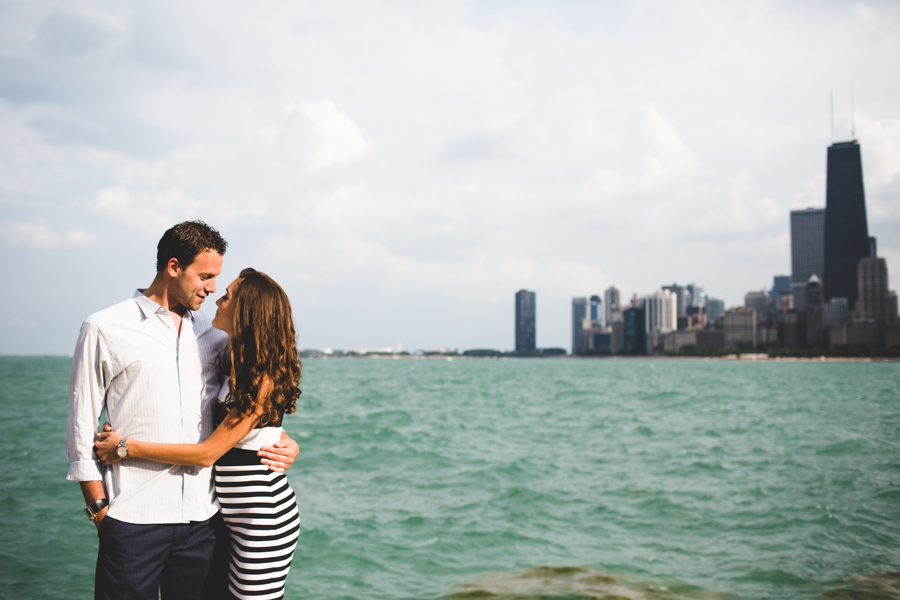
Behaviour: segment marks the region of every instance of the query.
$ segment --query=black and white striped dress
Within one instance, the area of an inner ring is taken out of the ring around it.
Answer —
[[[283,598],[285,583],[299,535],[299,516],[294,494],[284,474],[270,471],[266,465],[261,464],[256,452],[260,446],[270,444],[272,439],[277,440],[281,432],[280,428],[257,428],[215,463],[215,491],[221,507],[220,512],[232,538],[229,562],[229,591],[238,599],[271,600]]]

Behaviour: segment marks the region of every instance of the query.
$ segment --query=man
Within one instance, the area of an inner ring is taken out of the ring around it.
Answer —
[[[217,535],[220,551],[225,537],[213,491],[212,468],[188,467],[127,458],[127,437],[167,443],[198,443],[213,433],[213,407],[222,384],[216,362],[228,339],[224,333],[211,327],[211,317],[198,309],[215,288],[227,244],[217,231],[200,221],[181,223],[166,231],[158,245],[156,278],[147,290],[138,290],[132,298],[88,317],[81,328],[72,363],[66,454],[71,466],[66,479],[79,481],[87,505],[85,512],[97,527],[100,542],[95,579],[95,598],[197,599],[204,595],[214,598],[226,584],[227,574],[221,565],[212,565]],[[116,431],[125,436],[118,451],[126,459],[104,468],[91,451],[103,409]],[[260,450],[261,461],[277,471],[289,467],[300,449],[285,435],[274,447]]]

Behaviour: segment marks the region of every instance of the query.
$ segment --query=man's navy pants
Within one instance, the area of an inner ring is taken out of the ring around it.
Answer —
[[[158,600],[183,600],[218,599],[227,597],[227,573],[228,535],[218,514],[209,520],[184,524],[132,524],[106,517],[102,520],[99,532],[99,549],[95,579],[95,600]]]

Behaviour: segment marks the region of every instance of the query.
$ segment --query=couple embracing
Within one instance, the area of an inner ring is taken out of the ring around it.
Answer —
[[[299,518],[295,497],[282,471],[292,466],[300,448],[280,427],[285,414],[295,411],[301,372],[290,305],[282,288],[265,274],[246,268],[218,300],[214,319],[198,309],[215,290],[227,244],[219,232],[200,221],[181,223],[166,231],[158,245],[156,275],[150,287],[136,292],[133,298],[92,315],[83,323],[73,357],[66,450],[70,468],[66,479],[79,482],[87,505],[85,512],[98,529],[99,547],[95,579],[95,599],[161,599],[281,598],[299,532]],[[109,423],[98,436],[98,426],[104,409]]]

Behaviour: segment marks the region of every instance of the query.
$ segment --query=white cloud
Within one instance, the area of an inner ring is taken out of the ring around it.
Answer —
[[[282,139],[287,146],[298,147],[308,163],[308,170],[315,172],[335,165],[346,164],[362,158],[368,153],[370,146],[362,132],[350,117],[338,110],[332,101],[327,99],[316,102],[296,104],[289,104],[284,110],[285,124],[281,132]],[[298,123],[290,117],[297,112],[305,118],[305,123]]]
[[[71,231],[59,233],[50,229],[44,219],[33,222],[16,222],[6,223],[0,222],[0,235],[8,244],[26,246],[34,248],[50,249],[85,246],[94,243],[93,236],[79,228]]]
[[[144,193],[134,196],[128,189],[121,187],[112,187],[99,190],[91,207],[97,213],[112,221],[129,229],[141,231],[150,236],[158,236],[175,223],[196,218],[198,217],[199,203],[183,192],[174,188],[158,194]]]

